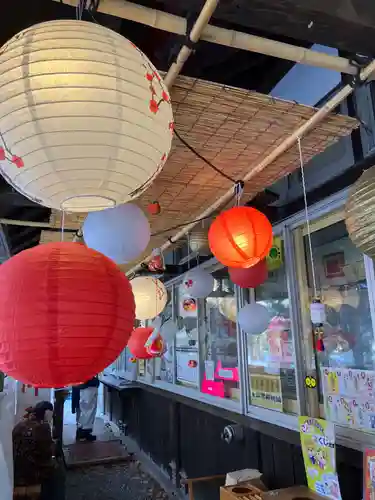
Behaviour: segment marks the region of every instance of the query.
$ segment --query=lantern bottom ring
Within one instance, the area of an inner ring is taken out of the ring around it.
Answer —
[[[61,210],[73,212],[96,211],[103,210],[108,208],[112,208],[116,206],[116,201],[109,197],[98,195],[77,195],[79,196],[69,197],[63,200],[61,204]]]

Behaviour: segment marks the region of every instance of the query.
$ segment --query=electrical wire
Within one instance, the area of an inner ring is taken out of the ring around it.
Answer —
[[[197,219],[188,221],[184,223],[170,227],[166,229],[156,232],[151,234],[151,236],[158,236],[166,233],[186,226],[193,223],[197,223],[204,220],[208,219],[212,217],[212,213],[208,216]]]
[[[209,166],[217,173],[228,180],[234,184],[236,184],[238,181],[233,178],[214,165],[208,160],[198,152],[183,138],[181,136],[175,128],[174,133],[183,145],[187,148],[195,155]]]

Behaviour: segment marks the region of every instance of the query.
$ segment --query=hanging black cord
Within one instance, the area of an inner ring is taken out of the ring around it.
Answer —
[[[199,153],[184,139],[181,136],[177,131],[175,128],[174,133],[181,143],[186,147],[194,154],[209,166],[217,173],[228,180],[234,184],[236,184],[237,181],[225,173],[220,169],[214,165],[208,160]]]
[[[204,220],[208,219],[212,217],[212,213],[208,216],[197,219],[188,221],[184,223],[170,227],[164,230],[159,231],[151,234],[151,236],[156,236],[164,234],[170,231],[178,229],[186,226],[193,223],[197,223]]]

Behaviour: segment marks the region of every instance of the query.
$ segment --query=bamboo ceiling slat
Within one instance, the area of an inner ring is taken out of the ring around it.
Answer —
[[[179,76],[171,92],[176,129],[190,145],[233,178],[240,179],[316,112],[314,108],[256,93],[187,77]],[[215,172],[175,138],[170,155],[162,171],[150,187],[136,202],[147,212],[147,205],[157,199],[163,209],[160,215],[150,217],[153,233],[158,232],[177,224],[182,224],[195,218],[211,205],[231,187],[231,183]],[[359,124],[354,118],[332,114],[301,140],[305,164],[314,156],[322,152],[341,137],[349,134]],[[292,148],[246,183],[245,190],[247,200],[300,166],[297,146]],[[153,237],[148,249],[138,261],[148,255],[153,248],[159,246],[176,232]],[[86,214],[65,216],[65,227],[79,227]],[[59,228],[60,215],[54,212],[51,216]],[[133,266],[134,262],[123,268],[127,269]]]

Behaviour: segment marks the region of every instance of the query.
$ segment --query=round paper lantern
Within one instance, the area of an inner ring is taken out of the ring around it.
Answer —
[[[155,351],[159,350],[159,354],[153,354],[150,350],[146,348],[145,344],[154,331],[154,327],[141,327],[134,329],[128,342],[127,346],[130,352],[135,358],[140,359],[149,359],[153,358],[162,353],[164,344],[162,339],[160,335],[158,335],[154,342]]]
[[[235,297],[222,297],[218,299],[219,303],[219,310],[221,314],[231,321],[231,322],[236,323],[237,319],[237,308],[236,301]]]
[[[182,287],[183,292],[187,294],[191,297],[197,299],[201,298],[205,298],[213,291],[214,285],[214,279],[212,275],[208,272],[202,269],[198,268],[187,272],[184,277]]]
[[[242,207],[234,207],[221,213],[214,221],[210,227],[208,235],[210,248],[214,256],[225,266],[232,267],[248,268],[256,264],[265,258],[268,254],[272,245],[272,227],[266,216],[254,208],[241,206]]]
[[[3,295],[0,305],[0,369],[16,379],[33,386],[51,388],[75,385],[91,378],[112,363],[124,349],[133,328],[135,316],[135,305],[131,287],[123,272],[107,257],[85,246],[74,243],[60,242],[40,245],[19,253],[0,266],[0,284]]]
[[[264,259],[257,264],[249,268],[229,268],[228,270],[231,281],[235,284],[242,288],[256,288],[267,280],[268,274],[267,263],[265,259]]]
[[[358,180],[352,187],[346,205],[346,225],[349,236],[356,247],[371,258],[375,260],[375,166],[364,172]]]
[[[139,320],[146,320],[154,318],[160,314],[165,308],[167,301],[167,292],[163,283],[158,279],[150,277],[137,277],[130,281],[134,296],[136,308],[136,318]]]
[[[28,198],[47,207],[75,212],[102,210],[132,200],[144,192],[161,170],[170,151],[173,131],[173,115],[168,91],[155,68],[146,56],[131,42],[117,33],[95,23],[72,20],[56,20],[39,24],[26,29],[7,42],[0,51],[2,90],[0,121],[0,171],[11,185]]]
[[[208,249],[209,246],[208,239],[207,229],[206,229],[202,227],[198,227],[194,229],[193,230],[189,236],[189,245],[192,252],[201,252]]]
[[[247,304],[239,310],[238,315],[238,319],[239,325],[244,332],[252,335],[256,334],[260,334],[267,330],[271,318],[269,312],[266,307],[260,304],[254,303],[250,303],[252,304]]]
[[[114,208],[96,212],[89,213],[83,225],[83,235],[86,245],[102,253],[113,260],[118,264],[123,264],[132,261],[139,255],[144,252],[150,240],[151,233],[149,221],[140,208],[134,204],[128,203]]]
[[[167,320],[164,324],[163,323],[160,329],[160,335],[162,336],[166,343],[170,343],[174,338],[178,330],[178,327],[176,323],[171,319]]]

